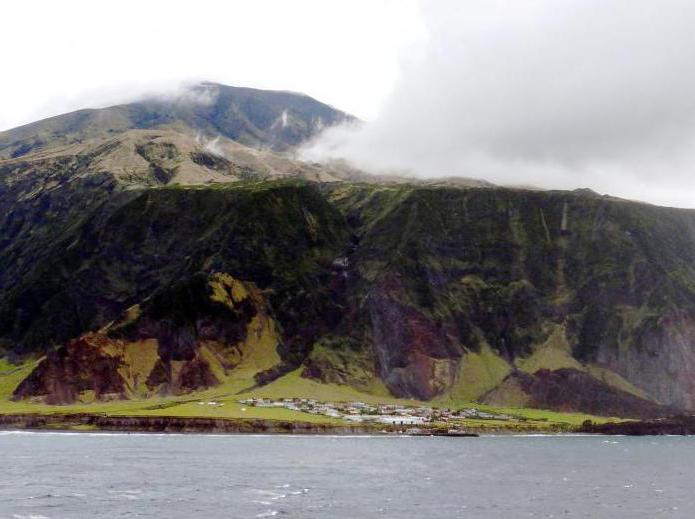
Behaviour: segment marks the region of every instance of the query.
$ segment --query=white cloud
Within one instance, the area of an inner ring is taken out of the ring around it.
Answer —
[[[89,0],[27,0],[3,4],[3,80],[0,84],[0,129],[70,110],[124,102],[144,93],[175,90],[181,80],[208,80],[231,84],[303,92],[370,121],[358,130],[332,129],[310,150],[313,156],[341,156],[370,169],[408,169],[427,176],[454,175],[485,178],[501,184],[532,184],[556,188],[591,187],[602,192],[660,203],[695,207],[695,89],[695,4],[685,0],[427,0],[353,0],[264,0],[249,2],[202,0],[131,0],[96,2]]]
[[[121,0],[117,1],[69,0],[23,0],[2,5],[3,28],[0,32],[3,74],[0,84],[0,130],[66,111],[128,101],[137,95],[171,89],[182,80],[209,80],[233,85],[299,91],[367,119],[374,115],[398,75],[398,57],[418,39],[421,32],[416,0],[357,1],[305,0],[256,0],[252,2],[204,0]]]
[[[401,78],[376,119],[358,129],[334,129],[307,151],[310,156],[342,156],[361,166],[376,169],[409,169],[426,176],[457,175],[482,178],[502,184],[532,184],[556,188],[589,187],[616,195],[674,205],[695,206],[695,82],[695,4],[682,0],[533,0],[518,2],[472,0],[425,3],[422,13],[431,38],[419,56],[404,62]]]

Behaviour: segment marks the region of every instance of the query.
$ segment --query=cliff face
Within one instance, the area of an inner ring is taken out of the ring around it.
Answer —
[[[693,409],[695,277],[695,216],[692,212],[621,201],[582,192],[537,192],[508,189],[334,184],[321,186],[294,182],[244,182],[224,187],[176,187],[140,190],[101,206],[72,233],[69,245],[57,247],[6,293],[0,322],[6,347],[18,355],[63,343],[16,392],[17,397],[42,395],[48,401],[68,401],[87,390],[107,398],[191,391],[219,384],[227,376],[207,367],[199,346],[208,339],[224,345],[229,360],[261,303],[237,309],[241,314],[218,314],[201,301],[161,296],[222,271],[254,288],[269,319],[278,324],[277,362],[257,371],[255,381],[260,385],[302,365],[303,376],[367,390],[383,382],[393,395],[423,399],[444,398],[635,416],[655,416],[670,410],[664,406]],[[152,349],[152,370],[133,378],[102,375],[122,371],[124,353],[103,355],[117,348]],[[136,303],[147,310],[132,324],[91,335]],[[133,391],[144,380],[148,391]]]
[[[649,417],[695,406],[695,213],[602,197],[587,191],[555,192],[503,189],[480,183],[380,181],[353,183],[340,179],[369,177],[343,167],[307,164],[269,150],[286,149],[314,135],[323,126],[351,118],[303,96],[231,89],[219,85],[201,88],[197,101],[159,101],[70,114],[0,134],[0,162],[0,358],[47,357],[16,390],[15,398],[33,398],[55,403],[187,393],[232,382],[263,385],[299,368],[301,375],[321,382],[347,384],[362,391],[387,390],[397,396],[458,402],[470,401]],[[248,297],[235,299],[241,289]]]
[[[634,398],[692,409],[693,315],[695,300],[695,213],[611,199],[584,192],[538,192],[497,189],[335,187],[330,196],[354,226],[359,245],[350,257],[350,300],[354,302],[352,319],[368,331],[360,339],[376,355],[379,374],[393,393],[421,398],[452,393],[485,400],[490,390],[505,383],[507,402],[534,403],[532,384],[513,384],[515,373],[531,375],[570,368],[599,382],[591,391],[594,401],[601,401],[601,392],[617,390],[625,402]],[[350,324],[353,336],[360,327]]]
[[[20,353],[39,350],[75,337],[84,331],[96,329],[117,318],[124,309],[139,303],[159,289],[202,272],[227,272],[242,280],[248,280],[267,292],[270,303],[286,334],[290,356],[295,342],[303,344],[331,319],[338,303],[332,292],[331,260],[340,254],[348,237],[343,216],[310,186],[288,183],[252,183],[221,188],[194,189],[172,188],[128,192],[119,207],[114,203],[100,207],[38,261],[5,293],[0,317],[0,333],[13,351]]]

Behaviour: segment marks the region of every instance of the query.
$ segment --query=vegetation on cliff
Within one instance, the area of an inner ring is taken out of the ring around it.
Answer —
[[[284,148],[312,136],[318,120],[338,122],[345,116],[300,96],[274,93],[266,97],[216,88],[211,105],[124,105],[110,110],[104,126],[91,127],[92,113],[73,115],[0,134],[0,148],[14,157],[0,162],[0,355],[18,367],[0,378],[0,387],[11,387],[17,406],[53,403],[100,406],[114,399],[137,402],[219,392],[227,396],[251,391],[330,392],[367,398],[401,398],[456,406],[467,402],[649,418],[695,406],[695,213],[610,198],[586,191],[540,191],[412,181],[349,182],[344,168],[308,164],[243,144]],[[191,131],[215,126],[222,135],[215,145]]]

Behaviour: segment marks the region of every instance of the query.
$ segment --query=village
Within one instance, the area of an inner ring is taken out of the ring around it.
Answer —
[[[288,398],[277,400],[262,398],[251,398],[237,401],[241,404],[252,407],[282,408],[295,411],[321,415],[357,423],[366,423],[411,426],[425,426],[429,424],[458,422],[465,419],[511,420],[509,415],[488,413],[472,407],[456,410],[445,408],[410,406],[394,404],[370,404],[358,401],[350,402],[321,402],[314,399],[302,398]]]

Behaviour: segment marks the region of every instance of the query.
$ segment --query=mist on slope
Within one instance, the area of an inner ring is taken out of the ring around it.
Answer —
[[[422,14],[429,32],[427,42],[402,61],[400,79],[376,118],[359,126],[331,128],[303,150],[305,157],[314,160],[343,157],[358,167],[380,172],[406,170],[425,178],[452,175],[481,178],[503,185],[525,185],[569,189],[588,186],[600,192],[667,205],[695,207],[695,31],[695,4],[687,1],[551,0],[508,2],[497,0],[422,3]]]

